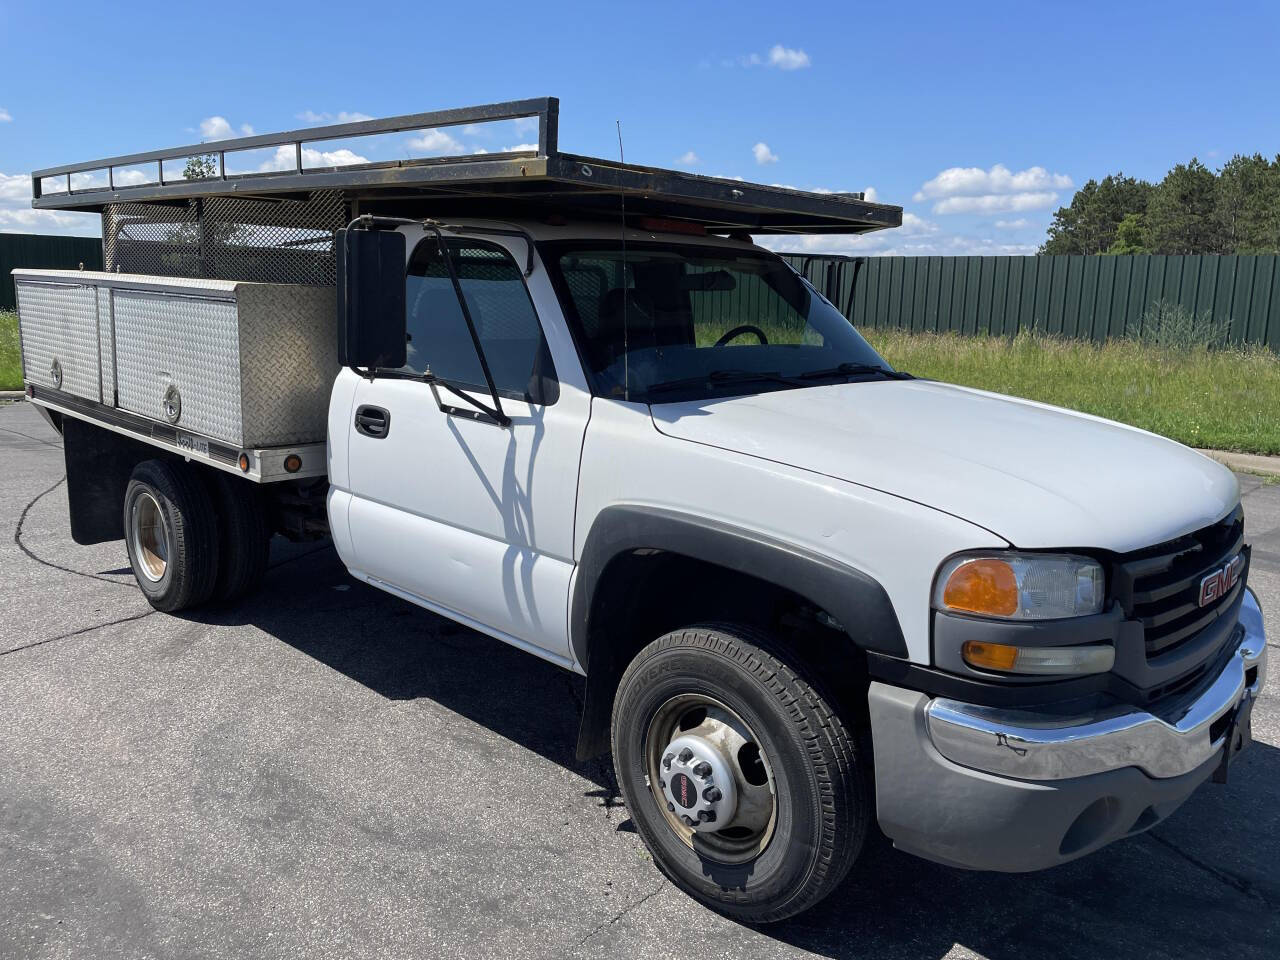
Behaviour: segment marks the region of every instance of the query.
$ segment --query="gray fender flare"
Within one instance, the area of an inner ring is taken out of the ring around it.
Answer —
[[[637,549],[653,549],[689,557],[777,584],[804,598],[835,618],[858,648],[904,659],[909,655],[900,624],[887,593],[878,581],[856,568],[770,536],[695,515],[644,505],[619,505],[599,512],[588,534],[579,562],[570,608],[569,629],[572,651],[588,677],[578,747],[580,760],[607,751],[613,689],[625,666],[602,650],[591,650],[592,614],[596,591],[611,560]]]

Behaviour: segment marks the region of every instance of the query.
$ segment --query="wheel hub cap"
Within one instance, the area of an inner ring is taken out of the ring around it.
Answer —
[[[645,740],[646,785],[665,822],[680,840],[704,858],[721,863],[745,863],[762,853],[772,838],[778,810],[771,767],[758,738],[742,718],[719,701],[700,693],[684,693],[673,697],[660,706],[651,718]]]
[[[729,761],[711,741],[701,736],[686,734],[677,737],[669,743],[663,754],[660,785],[671,813],[692,830],[719,830],[731,823],[737,811],[737,790]]]
[[[143,493],[136,499],[132,512],[131,532],[138,569],[150,582],[158,582],[164,577],[168,563],[168,539],[163,514],[156,500],[148,493]]]

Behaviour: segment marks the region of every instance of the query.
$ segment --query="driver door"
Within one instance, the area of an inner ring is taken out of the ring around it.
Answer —
[[[525,277],[526,240],[511,238],[511,247],[487,238],[445,237],[509,426],[498,425],[437,383],[391,376],[361,380],[356,388],[348,453],[351,494],[349,525],[356,568],[376,582],[423,605],[566,665],[571,662],[567,633],[569,581],[573,568],[573,524],[579,463],[591,399],[555,297],[540,263]],[[408,365],[399,373],[440,377],[486,405],[493,404],[435,233],[411,232],[406,285]]]

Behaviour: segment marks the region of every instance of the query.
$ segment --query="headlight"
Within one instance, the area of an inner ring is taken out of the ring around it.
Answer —
[[[1069,555],[1006,552],[955,557],[943,564],[936,580],[934,605],[937,610],[1010,620],[1045,620],[1093,615],[1102,612],[1104,597],[1104,575],[1100,563],[1087,557]]]

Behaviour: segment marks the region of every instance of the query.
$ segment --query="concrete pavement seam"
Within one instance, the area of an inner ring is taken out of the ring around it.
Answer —
[[[667,883],[664,879],[657,887],[641,898],[620,910],[614,916],[598,925],[574,945],[574,949],[584,945],[604,929],[616,923],[629,913],[638,908],[666,888]]]
[[[26,556],[39,564],[71,574],[100,581],[127,588],[134,585],[65,567],[39,557],[23,543],[21,537],[24,524],[30,511],[38,501],[64,483],[66,479],[65,473],[59,480],[50,487],[38,494],[26,505],[20,515],[14,532],[13,541]]]
[[[4,656],[84,634],[111,626],[143,619],[159,612],[153,609],[142,613],[128,616],[104,623],[86,627],[57,636],[35,641],[12,648],[0,651],[0,656]]]
[[[1256,890],[1246,881],[1218,869],[1202,861],[1196,857],[1184,851],[1171,841],[1159,835],[1152,831],[1148,831],[1145,835],[1225,885],[1249,897],[1267,905],[1271,905],[1267,897]]]
[[[37,437],[18,431],[7,428],[0,428],[0,432],[8,433],[13,435],[18,436],[49,446],[61,449],[62,447],[61,443],[55,442]]]

